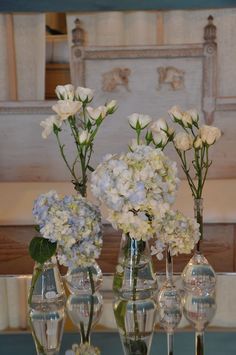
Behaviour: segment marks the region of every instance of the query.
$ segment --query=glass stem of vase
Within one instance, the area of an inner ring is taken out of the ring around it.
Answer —
[[[198,198],[194,199],[194,215],[196,220],[199,225],[199,227],[200,237],[198,242],[196,246],[196,251],[199,252],[200,252],[200,245],[203,238],[203,199],[201,198]]]
[[[173,332],[167,332],[167,354],[169,355],[173,355],[174,353],[174,336]]]
[[[168,246],[167,245],[166,252],[166,277],[167,281],[172,282],[173,280],[173,261],[172,257],[171,252]]]
[[[204,333],[202,332],[197,332],[196,330],[195,335],[195,355],[204,355]]]

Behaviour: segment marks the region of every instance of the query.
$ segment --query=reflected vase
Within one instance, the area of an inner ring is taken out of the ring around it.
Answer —
[[[171,254],[171,250],[167,246],[166,253],[166,277],[164,282],[159,292],[158,298],[158,302],[159,318],[160,326],[166,331],[167,335],[167,355],[174,355],[174,332],[181,320],[182,314],[182,310],[181,295],[174,282],[173,277],[173,259]]]
[[[124,354],[129,355],[148,355],[150,351],[156,316],[156,304],[155,299],[157,292],[157,284],[156,277],[153,271],[152,263],[148,243],[141,240],[138,241],[128,236],[130,235],[123,235],[121,242],[120,253],[113,281],[114,303],[114,313],[123,348]]]
[[[195,329],[195,355],[204,355],[204,333],[205,329],[214,316],[216,309],[216,275],[211,265],[202,253],[200,248],[203,237],[203,199],[194,199],[194,211],[195,217],[199,225],[200,239],[196,247],[195,253],[186,266],[182,274],[183,285],[185,293],[183,303],[183,311],[186,318]]]
[[[60,273],[57,264],[56,259],[53,258],[43,264],[36,263],[34,269],[28,298],[29,314],[29,322],[38,355],[58,355],[60,350],[61,341],[64,329],[65,313],[65,293]]]
[[[65,280],[70,293],[66,303],[67,313],[73,323],[80,331],[81,339],[81,343],[90,343],[90,337],[92,329],[99,320],[102,314],[103,300],[99,290],[102,284],[103,278],[102,272],[98,264],[95,261],[93,265],[86,267],[78,267],[73,269],[69,269],[65,276]]]

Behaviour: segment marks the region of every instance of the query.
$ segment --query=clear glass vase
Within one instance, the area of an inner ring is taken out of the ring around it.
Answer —
[[[155,323],[156,311],[156,303],[154,299],[157,292],[157,284],[156,277],[153,271],[150,253],[149,251],[148,242],[134,240],[127,235],[122,237],[121,244],[120,253],[113,282],[113,289],[115,297],[114,304],[114,313],[117,325],[120,335],[124,352],[127,355],[148,355],[150,351],[153,332]]]
[[[98,264],[95,261],[94,264],[88,267],[78,267],[74,269],[69,269],[65,277],[67,286],[71,294],[68,297],[66,305],[68,314],[72,322],[80,331],[81,339],[81,343],[90,343],[90,337],[92,329],[99,319],[102,313],[103,301],[102,295],[100,294],[99,289],[102,284],[103,277],[102,272]]]
[[[43,264],[36,263],[34,268],[28,300],[29,310],[29,321],[36,348],[38,355],[58,355],[59,353],[64,327],[65,313],[65,293],[60,273],[55,258],[53,258]]]
[[[197,221],[199,223],[200,239],[196,247],[195,253],[188,263],[184,269],[182,274],[183,284],[184,288],[189,292],[196,294],[201,295],[205,293],[215,292],[216,280],[216,275],[212,267],[204,256],[201,252],[200,248],[203,237],[203,199],[194,199],[194,214]]]
[[[181,295],[174,282],[173,277],[173,259],[169,247],[167,247],[166,252],[166,278],[160,290],[158,297],[158,305],[160,326],[164,328],[167,334],[167,355],[174,355],[174,332],[181,320],[182,314],[182,310]]]
[[[199,224],[200,238],[193,256],[184,269],[182,276],[185,293],[183,301],[183,312],[186,318],[195,329],[195,355],[204,355],[204,331],[214,316],[216,309],[216,275],[212,267],[202,253],[200,248],[203,237],[203,199],[194,199],[194,206],[195,218]]]

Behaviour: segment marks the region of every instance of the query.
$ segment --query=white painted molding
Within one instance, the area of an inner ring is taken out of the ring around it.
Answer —
[[[51,110],[52,105],[56,103],[56,101],[54,100],[43,100],[41,101],[0,101],[0,114],[48,114],[52,113],[52,108]]]
[[[39,194],[44,193],[52,189],[64,194],[70,194],[75,192],[71,183],[63,182],[29,183],[25,182],[17,183],[12,183],[2,182],[0,185],[0,225],[32,225],[34,222],[32,216],[32,208],[33,202]],[[225,180],[207,180],[204,192],[204,221],[207,223],[236,223],[236,179],[227,179]],[[186,181],[182,181],[178,193],[176,202],[174,207],[178,209],[188,216],[193,216],[193,200],[188,186]],[[93,200],[90,193],[89,194],[88,199]],[[107,215],[103,209],[103,216]]]

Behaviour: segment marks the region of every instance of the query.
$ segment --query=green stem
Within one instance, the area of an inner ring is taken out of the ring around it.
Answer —
[[[86,343],[86,338],[85,334],[84,323],[82,322],[80,322],[80,326],[81,340],[83,344]]]
[[[77,182],[78,180],[76,176],[70,166],[64,153],[64,147],[61,143],[60,138],[59,140],[59,136],[57,133],[56,136],[57,141],[60,151],[62,157],[64,161],[72,176],[75,180]]]
[[[93,278],[92,268],[90,267],[88,267],[89,278],[90,280],[91,289],[90,304],[89,322],[88,325],[86,337],[86,341],[89,342],[90,334],[92,326],[94,310],[94,300],[95,286]]]
[[[192,193],[192,194],[195,198],[197,194],[197,191],[193,181],[189,173],[189,170],[187,164],[186,158],[186,154],[184,151],[183,156],[182,156],[181,152],[175,147],[175,149],[181,160],[183,170],[187,178],[189,185],[191,189]]]
[[[195,218],[198,224],[199,224],[199,228],[200,236],[199,240],[196,246],[197,253],[198,252],[200,252],[200,245],[203,238],[203,220],[202,203],[202,199],[195,199],[194,202]]]
[[[135,333],[135,340],[140,339],[141,339],[141,335],[139,330],[139,326],[137,312],[137,307],[135,302],[137,298],[137,291],[138,271],[138,267],[140,260],[141,254],[139,250],[139,242],[133,239],[131,239],[130,244],[132,249],[133,249],[137,251],[137,255],[135,252],[132,256],[132,276],[133,286],[132,284],[133,308],[134,323]],[[143,243],[142,240],[141,243]]]

